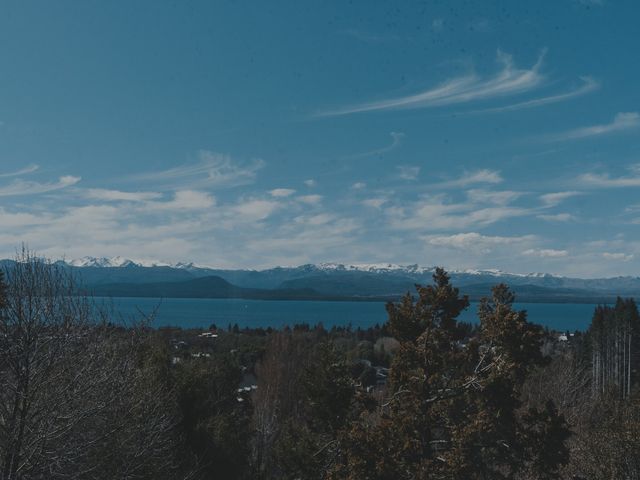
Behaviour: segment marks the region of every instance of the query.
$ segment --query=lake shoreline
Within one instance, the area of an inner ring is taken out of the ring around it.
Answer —
[[[241,328],[281,328],[305,323],[311,325],[322,324],[325,328],[350,325],[354,328],[367,328],[376,324],[381,325],[387,321],[387,314],[384,302],[312,301],[225,299],[163,298],[140,297],[94,297],[97,302],[103,301],[108,306],[112,306],[113,312],[124,317],[133,318],[155,313],[152,327],[175,326],[186,328],[209,328],[213,323],[221,328],[236,324]],[[517,302],[514,307],[519,310],[526,310],[529,321],[559,331],[586,330],[590,324],[596,304],[586,303],[542,303]],[[470,307],[461,313],[458,320],[477,324],[477,313],[478,302],[472,301]]]
[[[391,296],[320,296],[298,297],[278,297],[278,296],[262,298],[238,296],[230,297],[218,296],[220,297],[188,296],[169,296],[165,297],[136,295],[119,295],[115,296],[103,295],[94,295],[88,294],[87,296],[98,299],[121,298],[133,298],[161,300],[165,299],[169,300],[173,299],[188,300],[227,300],[277,302],[355,302],[380,303],[397,302],[403,298],[403,295]],[[517,296],[517,303],[538,304],[580,304],[599,305],[614,304],[619,295],[603,296],[599,297],[539,297]],[[478,302],[487,296],[469,295],[468,296],[470,302]],[[637,302],[640,298],[632,297]],[[622,297],[627,298],[626,296],[620,295]],[[417,295],[412,293],[414,297]]]

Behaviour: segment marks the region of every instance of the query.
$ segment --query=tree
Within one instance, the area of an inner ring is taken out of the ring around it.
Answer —
[[[571,473],[581,475],[574,478],[602,479],[640,479],[640,396],[634,394],[622,401],[615,392],[610,391],[597,399],[592,412],[584,421],[583,431],[575,438],[571,468]]]
[[[265,476],[278,470],[274,453],[275,446],[286,433],[289,423],[299,424],[299,420],[304,416],[304,405],[302,387],[304,372],[309,362],[312,351],[309,339],[304,334],[285,331],[271,333],[268,338],[264,355],[256,367],[258,387],[254,397],[253,423],[255,434],[253,445],[254,463]]]
[[[136,356],[141,344],[138,330],[121,331],[100,320],[100,312],[79,292],[73,279],[64,268],[46,262],[24,250],[6,271],[0,311],[0,480],[42,478],[129,478],[145,474],[161,478],[171,475],[173,438],[170,433],[174,421],[167,394]]]
[[[572,434],[565,423],[564,415],[559,414],[552,400],[548,400],[543,409],[531,408],[523,415],[521,433],[523,437],[520,441],[525,447],[525,456],[528,460],[520,467],[526,477],[537,480],[553,480],[559,478],[559,469],[568,463],[570,452],[567,443]]]
[[[341,428],[347,417],[354,392],[353,384],[350,378],[348,367],[329,343],[323,342],[318,345],[312,362],[305,370],[302,381],[302,385],[308,420],[314,425],[316,430],[333,434]]]
[[[315,348],[307,365],[303,370],[300,380],[299,393],[302,408],[297,416],[290,416],[285,421],[280,435],[274,445],[274,463],[278,473],[276,478],[299,479],[321,479],[334,462],[336,453],[336,436],[347,420],[354,395],[354,388],[348,368],[344,360],[328,342],[321,342]]]
[[[623,299],[618,297],[614,307],[602,306],[596,307],[588,334],[591,347],[592,380],[593,394],[597,396],[603,394],[611,388],[621,398],[627,398],[631,393],[632,387],[636,380],[633,375],[638,363],[638,334],[636,333],[640,326],[640,317],[634,299]]]
[[[4,272],[0,270],[0,311],[3,311],[5,307],[6,309],[7,303],[7,286],[5,282],[4,273]]]
[[[251,413],[250,400],[248,396],[239,397],[238,388],[242,378],[241,368],[234,359],[224,355],[208,358],[197,358],[180,363],[173,374],[181,416],[180,429],[184,443],[186,459],[195,464],[194,473],[195,478],[246,478],[249,474],[250,440],[250,423]]]
[[[407,294],[399,304],[388,304],[390,330],[400,344],[391,366],[389,396],[378,412],[365,412],[341,435],[340,458],[330,476],[334,479],[492,479],[509,478],[528,469],[549,477],[565,459],[563,447],[568,432],[563,419],[550,404],[541,412],[532,410],[524,418],[519,411],[520,390],[528,371],[543,360],[540,352],[542,329],[527,323],[525,312],[513,311],[514,296],[504,284],[494,287],[492,299],[484,299],[479,308],[480,334],[468,343],[463,343],[465,329],[459,329],[456,318],[470,303],[449,282],[449,276],[441,269],[436,269],[433,286],[417,287],[417,301]],[[536,453],[534,447],[550,440],[550,451]],[[526,427],[535,425],[535,434],[525,435]]]

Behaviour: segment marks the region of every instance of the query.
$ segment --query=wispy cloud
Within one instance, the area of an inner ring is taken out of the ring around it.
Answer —
[[[8,185],[0,187],[0,196],[7,196],[30,195],[39,194],[62,189],[77,184],[82,178],[68,175],[60,177],[57,182],[43,183],[35,182],[31,181],[15,180]]]
[[[459,178],[455,180],[438,183],[436,186],[443,188],[465,187],[476,184],[499,184],[504,180],[498,171],[485,169],[470,172],[466,172]]]
[[[561,192],[554,192],[541,195],[540,199],[546,207],[550,207],[557,206],[565,200],[575,196],[581,195],[583,193],[576,191],[565,191]]]
[[[518,236],[487,236],[473,231],[468,233],[461,233],[449,235],[428,236],[424,238],[430,245],[461,249],[467,249],[472,248],[487,251],[496,246],[507,245],[520,244],[533,241],[536,237],[532,235]]]
[[[272,190],[271,191],[270,189],[269,194],[274,197],[279,198],[289,197],[290,196],[296,192],[296,190],[287,188],[277,188]]]
[[[542,204],[543,211],[549,212],[547,210],[559,205],[566,200],[583,194],[584,193],[573,190],[562,192],[557,192],[545,193],[539,197]],[[552,222],[556,223],[574,221],[578,219],[569,213],[563,212],[561,213],[541,213],[535,217],[548,222]]]
[[[36,165],[31,165],[17,171],[6,173],[0,174],[0,178],[14,177],[17,176],[26,175],[34,172],[38,170],[40,166]]]
[[[511,55],[498,51],[497,58],[503,68],[493,76],[488,78],[482,78],[476,74],[472,74],[451,79],[433,88],[416,94],[360,104],[332,110],[321,112],[316,116],[337,116],[370,111],[434,107],[458,104],[518,94],[532,90],[544,82],[545,78],[539,71],[544,57],[544,51],[539,57],[535,64],[529,69],[520,69],[515,66]]]
[[[389,132],[392,139],[391,143],[385,147],[361,153],[350,155],[343,157],[345,159],[355,159],[364,158],[372,156],[379,156],[387,153],[395,149],[401,145],[405,137],[405,134],[401,132]]]
[[[250,199],[240,203],[233,208],[233,211],[242,217],[245,221],[257,221],[264,220],[282,206],[279,202],[271,200],[255,199]]]
[[[107,201],[123,201],[140,202],[158,199],[162,197],[162,194],[157,192],[127,192],[118,190],[102,189],[86,189],[83,193],[86,198]]]
[[[275,265],[299,265],[306,262],[313,261],[317,262],[323,259],[337,259],[342,258],[346,255],[353,255],[353,251],[362,251],[362,246],[357,245],[358,232],[360,225],[358,221],[350,218],[336,215],[326,216],[327,215],[316,216],[305,215],[296,218],[294,222],[284,225],[279,229],[261,237],[249,239],[243,246],[252,257],[268,258],[268,264]]]
[[[403,165],[397,167],[398,173],[398,177],[403,180],[416,180],[420,172],[420,166],[413,166]]]
[[[607,173],[599,174],[589,173],[583,174],[578,177],[578,181],[582,186],[598,188],[613,188],[636,187],[640,186],[640,164],[629,166],[628,168],[632,173],[631,175],[618,177],[612,177]]]
[[[537,215],[537,218],[547,221],[554,222],[566,222],[575,220],[576,218],[572,215],[568,213],[559,213],[557,214],[545,214]]]
[[[618,252],[614,253],[608,252],[604,252],[603,254],[602,252],[602,257],[608,260],[615,260],[620,261],[627,262],[633,259],[635,255],[631,254],[627,254]]]
[[[470,112],[466,112],[467,114],[488,113],[494,113],[519,110],[528,108],[532,108],[564,101],[579,97],[595,91],[600,87],[600,83],[592,78],[587,76],[581,77],[582,85],[563,93],[548,96],[534,99],[503,106],[477,110]]]
[[[16,212],[18,213],[9,212],[3,208],[0,207],[0,224],[5,229],[47,224],[53,220],[50,214],[35,214],[27,212]]]
[[[172,200],[159,202],[159,201],[148,202],[141,210],[154,212],[161,211],[174,211],[197,210],[207,209],[216,206],[216,198],[206,192],[194,190],[181,190],[175,192]]]
[[[540,258],[558,258],[565,257],[570,253],[566,250],[548,249],[528,249],[523,252],[524,255],[537,257]]]
[[[255,180],[257,171],[264,167],[265,163],[262,159],[255,159],[250,162],[243,164],[234,161],[230,156],[209,151],[199,151],[199,162],[192,164],[184,165],[156,172],[149,172],[132,176],[131,180],[167,183],[172,187],[179,185],[195,188],[208,186],[213,187],[229,187],[249,184]]]
[[[543,138],[549,141],[565,141],[600,136],[613,133],[631,130],[640,127],[640,114],[637,112],[622,112],[615,115],[614,119],[610,123],[578,128],[557,134],[548,135]]]
[[[296,200],[303,203],[310,205],[316,205],[320,204],[324,196],[316,194],[312,194],[310,195],[305,195],[296,197]]]
[[[307,215],[301,215],[294,218],[293,222],[300,225],[307,225],[316,226],[325,225],[334,220],[337,217],[333,214],[327,213],[319,213],[321,214]]]
[[[378,209],[382,207],[388,200],[387,198],[381,197],[373,197],[363,200],[361,203],[366,206],[369,207]]]
[[[476,227],[484,227],[506,219],[531,215],[535,210],[521,207],[506,205],[479,204],[474,202],[454,203],[448,203],[443,195],[421,199],[403,206],[392,206],[384,209],[388,216],[389,224],[394,228],[400,230],[458,230]]]
[[[504,205],[510,203],[519,198],[525,193],[522,192],[505,190],[503,191],[492,191],[480,189],[473,189],[466,192],[470,201],[478,203],[492,203],[498,205]]]

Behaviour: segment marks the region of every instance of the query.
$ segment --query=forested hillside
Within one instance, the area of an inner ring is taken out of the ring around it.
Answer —
[[[111,312],[97,309],[90,298],[80,295],[69,271],[25,254],[2,275],[0,296],[0,478],[4,480],[57,479],[349,479],[631,479],[640,477],[639,315],[634,301],[621,299],[613,306],[597,307],[588,332],[549,332],[527,321],[526,312],[513,309],[515,296],[507,285],[497,284],[478,309],[479,325],[460,323],[456,317],[470,305],[441,268],[434,272],[432,281],[387,307],[388,322],[367,330],[300,325],[279,329],[241,329],[233,325],[213,325],[206,331],[152,328],[152,318],[142,319],[138,326],[121,327]]]
[[[142,264],[118,257],[112,259],[89,257],[68,262],[59,260],[56,264],[69,272],[94,295],[121,296],[196,298],[278,298],[396,300],[406,293],[414,290],[415,285],[429,283],[436,268],[413,265],[404,266],[388,264],[376,265],[308,264],[295,267],[278,267],[261,270],[239,270],[217,269],[182,263],[174,265]],[[519,302],[580,303],[613,303],[618,294],[635,298],[640,297],[640,279],[636,277],[622,277],[587,279],[565,277],[546,274],[517,274],[488,270],[450,271],[451,280],[474,301],[491,294],[491,288],[498,283],[506,283],[518,296]],[[213,278],[222,279],[233,287],[211,284]],[[14,260],[0,260],[0,265],[12,267]]]

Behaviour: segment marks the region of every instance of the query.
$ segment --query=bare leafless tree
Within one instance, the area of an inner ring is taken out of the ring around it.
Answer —
[[[268,340],[264,356],[257,366],[256,371],[258,382],[258,388],[254,396],[254,409],[253,420],[255,432],[254,447],[254,460],[260,468],[267,471],[271,468],[269,455],[287,420],[301,416],[301,379],[303,372],[309,361],[310,355],[309,341],[304,335],[288,332],[273,333]]]
[[[67,269],[40,259],[24,248],[5,272],[5,290],[0,313],[0,480],[42,478],[149,478],[152,470],[169,472],[171,468],[172,427],[176,420],[172,416],[170,395],[157,380],[140,356],[142,341],[138,329],[119,329],[108,323],[106,315],[81,293]]]
[[[592,407],[593,399],[590,394],[590,374],[589,367],[575,357],[575,353],[570,351],[555,355],[551,360],[549,364],[539,368],[530,374],[523,386],[522,399],[525,407],[541,408],[547,400],[551,399],[570,425],[575,428],[581,420],[585,418]]]

